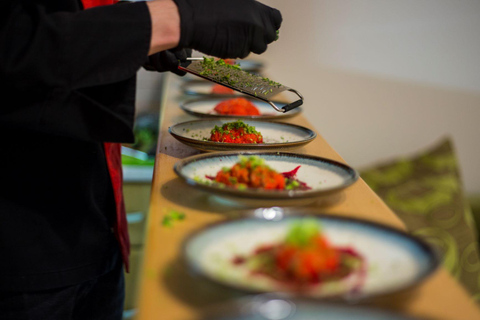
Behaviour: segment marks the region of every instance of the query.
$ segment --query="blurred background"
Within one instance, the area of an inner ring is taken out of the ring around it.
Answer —
[[[382,160],[418,151],[434,143],[445,136],[450,136],[456,148],[465,187],[468,193],[480,193],[480,151],[478,140],[480,136],[480,55],[480,1],[413,0],[395,1],[367,0],[362,1],[274,0],[264,2],[280,9],[284,17],[278,43],[272,44],[265,54],[257,57],[266,61],[268,73],[271,78],[297,89],[305,95],[305,113],[314,126],[351,166],[360,168]]]
[[[280,30],[280,38],[262,55],[252,55],[247,58],[265,62],[265,72],[270,78],[300,91],[305,96],[304,113],[315,128],[352,167],[362,168],[390,158],[417,152],[448,136],[453,140],[467,194],[480,193],[480,151],[478,139],[480,135],[480,39],[480,0],[422,0],[387,1],[381,0],[345,1],[323,0],[265,0],[264,3],[278,8],[282,13],[284,21]],[[160,75],[142,70],[139,74],[137,105],[139,111],[158,107]]]

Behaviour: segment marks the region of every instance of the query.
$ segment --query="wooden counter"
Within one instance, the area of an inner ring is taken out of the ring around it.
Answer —
[[[165,93],[161,107],[159,143],[154,173],[148,222],[147,227],[145,255],[141,272],[141,282],[138,297],[138,313],[136,319],[141,320],[163,319],[167,320],[188,319],[198,319],[204,308],[242,295],[229,289],[223,288],[191,275],[179,257],[179,250],[183,240],[193,231],[210,223],[228,218],[228,210],[239,208],[224,207],[210,200],[208,195],[187,185],[177,177],[172,168],[177,160],[200,152],[178,142],[168,132],[168,127],[177,123],[194,119],[179,108],[179,102],[186,97],[180,95],[179,86],[182,80],[170,74],[165,82]],[[428,319],[480,319],[480,310],[467,294],[467,292],[442,268],[406,296],[395,296],[379,300],[375,303],[381,307]],[[351,216],[371,220],[398,228],[404,229],[404,225],[371,189],[361,179],[352,186],[343,191],[339,197],[316,208],[326,213]],[[291,152],[310,154],[333,159],[341,162],[345,162],[317,131],[318,137],[307,145]],[[162,226],[162,220],[172,209],[186,214],[185,220],[176,222],[172,227]],[[284,121],[313,128],[303,116],[299,115]]]

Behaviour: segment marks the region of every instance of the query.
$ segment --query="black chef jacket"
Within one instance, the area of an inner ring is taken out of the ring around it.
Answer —
[[[2,0],[0,6],[0,149],[0,291],[26,291],[40,290],[76,284],[91,279],[111,270],[120,253],[112,230],[115,208],[112,189],[103,149],[103,142],[132,142],[135,93],[135,75],[148,56],[151,32],[151,22],[147,6],[144,2],[95,8],[83,11],[79,0]]]

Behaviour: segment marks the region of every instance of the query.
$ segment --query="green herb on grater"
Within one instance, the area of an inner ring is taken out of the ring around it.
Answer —
[[[180,69],[203,78],[256,98],[267,102],[276,110],[280,112],[286,112],[303,104],[303,97],[295,90],[264,77],[241,70],[240,65],[232,65],[227,63],[222,59],[217,59],[204,57],[202,58],[190,58],[187,65],[183,65],[179,66]],[[282,107],[283,108],[279,108],[269,99],[283,91],[290,91],[295,93],[300,99]]]

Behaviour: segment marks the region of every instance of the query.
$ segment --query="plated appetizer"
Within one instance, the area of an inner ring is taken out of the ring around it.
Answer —
[[[226,115],[241,115],[256,116],[260,115],[260,111],[250,100],[243,98],[234,98],[223,101],[219,103],[214,107],[214,111],[219,114]]]
[[[257,156],[249,156],[251,157],[240,156],[238,162],[231,167],[225,167],[218,171],[216,176],[206,176],[207,179],[221,185],[236,188],[241,190],[248,189],[281,190],[299,190],[303,191],[312,189],[305,183],[295,178],[300,166],[288,172],[280,173],[265,164],[265,160]]]
[[[307,290],[314,286],[329,282],[342,280],[354,273],[358,273],[363,277],[365,276],[364,267],[364,258],[353,247],[337,247],[331,244],[322,232],[318,221],[314,219],[307,219],[294,222],[290,227],[285,237],[281,241],[258,245],[249,255],[236,255],[231,264],[238,266],[246,266],[250,271],[252,275],[263,276],[274,280],[295,290]]]
[[[251,206],[255,207],[295,205],[304,205],[319,202],[332,203],[339,199],[339,192],[353,184],[358,178],[357,172],[352,168],[341,163],[329,159],[301,154],[288,153],[279,151],[261,152],[238,151],[236,152],[217,152],[194,155],[176,162],[174,168],[175,173],[188,184],[207,193],[212,201],[228,202],[234,205]],[[270,189],[262,187],[253,187],[256,171],[252,170],[255,165],[246,170],[248,159],[254,163],[258,161],[283,176],[283,185],[277,186],[271,180],[278,179],[278,175],[274,175],[268,169],[264,169],[264,176],[258,180]],[[206,143],[222,146],[263,146],[267,144],[228,144],[205,141]],[[237,172],[234,168],[240,168],[239,173],[245,174],[248,179],[245,183],[236,176]],[[227,175],[229,185],[214,180],[223,176]]]
[[[310,129],[286,123],[268,122],[255,120],[201,119],[176,124],[168,128],[170,134],[179,141],[191,147],[204,151],[225,151],[282,149],[283,150],[297,148],[302,146],[312,141],[316,136],[315,132]]]
[[[254,127],[247,124],[240,120],[236,120],[238,121],[226,123],[220,127],[216,125],[214,129],[213,128],[211,132],[210,141],[218,142],[250,144],[263,143],[263,138],[260,132],[257,132]]]
[[[433,248],[421,240],[407,233],[394,228],[360,219],[335,215],[326,215],[316,210],[304,208],[257,207],[249,211],[241,210],[239,218],[213,224],[192,234],[184,243],[184,254],[189,265],[195,272],[204,276],[213,281],[243,292],[256,293],[286,293],[290,296],[305,297],[320,299],[324,298],[356,301],[381,295],[403,292],[416,286],[434,272],[441,263]]]
[[[215,110],[216,106],[228,99],[236,98],[238,96],[228,97],[222,96],[220,95],[214,96],[210,94],[212,85],[210,83],[194,82],[188,82],[181,85],[184,93],[191,95],[197,95],[209,96],[184,102],[180,104],[181,109],[187,113],[197,117],[218,118],[230,118],[273,119],[280,119],[293,117],[302,112],[301,106],[286,113],[280,113],[275,111],[269,103],[257,99],[246,97],[240,97],[256,108],[256,112],[254,108],[245,108],[242,101],[241,106],[230,106],[224,110]],[[282,102],[273,100],[273,102],[280,105]],[[231,105],[233,101],[226,103]],[[237,100],[235,104],[239,104]],[[233,112],[229,110],[233,108]],[[241,109],[240,113],[237,109]]]

